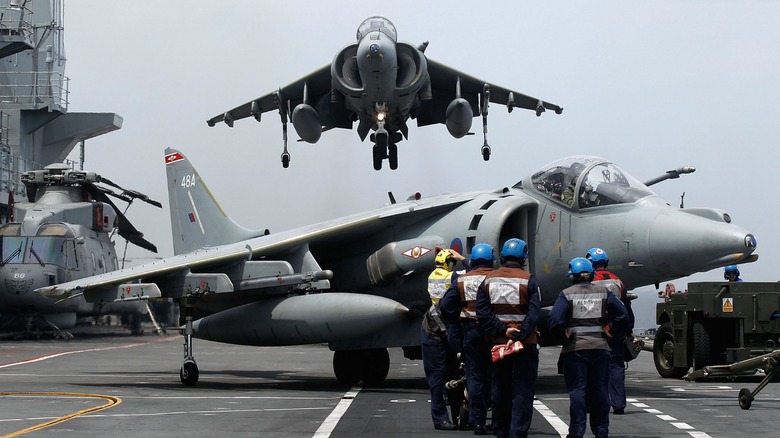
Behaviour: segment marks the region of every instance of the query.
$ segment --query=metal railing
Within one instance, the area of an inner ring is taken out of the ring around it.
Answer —
[[[0,150],[0,191],[13,192],[20,200],[19,196],[26,196],[26,188],[21,181],[21,174],[30,171],[43,169],[44,166],[37,162],[13,155],[6,150]],[[68,165],[70,169],[75,170],[77,163],[72,160],[65,160],[64,164]]]
[[[0,8],[0,35],[20,36],[29,39],[33,36],[33,24],[31,20],[32,12],[26,8],[8,6],[4,6]]]
[[[7,103],[19,104],[23,106],[30,106],[35,109],[45,106],[59,106],[62,110],[67,111],[68,103],[68,87],[69,79],[61,73],[56,71],[50,72],[41,71],[29,72],[11,72],[2,73],[7,80],[0,84],[0,104]]]
[[[10,115],[0,110],[0,147],[7,147],[8,143],[8,135],[10,124],[9,126]]]

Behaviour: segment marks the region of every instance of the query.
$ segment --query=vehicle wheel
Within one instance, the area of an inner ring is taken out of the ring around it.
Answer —
[[[389,354],[387,348],[377,349],[365,350],[363,360],[360,361],[363,365],[362,380],[367,385],[376,385],[382,383],[387,377],[389,370]]]
[[[653,356],[656,369],[660,376],[666,378],[681,378],[687,373],[688,369],[674,366],[674,335],[671,324],[665,321],[658,329],[655,336],[653,346]]]
[[[348,386],[352,386],[359,382],[361,379],[364,358],[359,351],[353,350],[344,350],[340,351],[334,351],[333,364],[334,373],[338,381],[343,384]]]
[[[380,147],[376,145],[373,148],[373,165],[375,170],[381,170],[382,166],[383,156],[384,154]]]
[[[193,361],[188,361],[183,364],[180,370],[180,378],[183,385],[188,386],[194,386],[198,382],[199,376],[199,371],[197,366]]]
[[[712,344],[710,334],[706,327],[701,323],[698,322],[693,324],[694,345],[693,346],[693,369],[697,370],[713,364]]]
[[[398,152],[396,144],[390,144],[388,147],[388,156],[389,166],[391,170],[396,170],[398,166]]]
[[[742,388],[739,392],[738,398],[740,407],[744,410],[748,410],[751,406],[753,398],[750,390],[746,388]]]

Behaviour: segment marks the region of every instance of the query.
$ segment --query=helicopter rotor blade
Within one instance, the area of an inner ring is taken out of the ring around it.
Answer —
[[[117,216],[117,221],[116,225],[119,235],[131,243],[148,250],[157,253],[157,249],[155,245],[143,238],[143,233],[137,230],[122,212],[107,195],[104,189],[90,183],[82,184],[94,199],[98,201],[103,202],[111,206],[114,210]]]
[[[150,198],[146,195],[140,192],[133,190],[126,189],[106,178],[101,176],[100,178],[100,182],[115,188],[122,191],[121,195],[134,199],[137,199],[155,206],[159,208],[163,208],[161,203]]]

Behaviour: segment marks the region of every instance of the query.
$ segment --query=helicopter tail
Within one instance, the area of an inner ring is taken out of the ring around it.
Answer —
[[[174,252],[176,255],[203,248],[232,243],[266,234],[267,230],[249,230],[239,225],[228,216],[214,197],[205,182],[184,154],[172,148],[166,148],[165,157]]]

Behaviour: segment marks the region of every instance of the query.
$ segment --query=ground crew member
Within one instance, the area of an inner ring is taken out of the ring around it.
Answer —
[[[465,366],[466,386],[468,394],[469,412],[468,426],[473,430],[475,435],[487,435],[487,430],[485,426],[487,414],[487,406],[485,398],[485,382],[490,360],[489,349],[482,334],[477,326],[476,303],[477,290],[487,274],[492,272],[493,263],[495,259],[492,246],[484,243],[473,246],[469,263],[471,270],[464,272],[456,272],[452,277],[452,284],[440,302],[440,310],[445,317],[459,319],[462,332],[461,358]]]
[[[623,415],[626,407],[625,370],[625,350],[624,345],[625,337],[612,336],[607,340],[611,350],[609,368],[609,400],[614,414]],[[586,258],[591,262],[594,269],[594,276],[593,283],[606,286],[625,306],[628,316],[627,335],[632,333],[635,318],[631,305],[631,301],[627,296],[626,289],[621,280],[607,269],[609,259],[605,251],[600,248],[591,248],[587,253]]]
[[[540,292],[535,277],[522,269],[528,257],[527,245],[522,239],[513,238],[506,241],[501,252],[501,267],[488,274],[477,291],[477,314],[480,329],[493,344],[505,344],[510,340],[522,343],[524,348],[520,352],[507,356],[493,364],[492,385],[494,434],[498,437],[527,437],[533,413],[534,386],[537,378],[539,360],[538,343],[536,327],[540,309]]]
[[[577,257],[570,262],[568,275],[573,284],[560,293],[548,317],[548,328],[555,334],[564,335],[565,339],[562,350],[563,373],[570,400],[570,421],[568,438],[582,438],[586,430],[587,413],[590,412],[590,427],[596,438],[608,438],[609,422],[608,375],[609,369],[609,347],[606,340],[610,332],[621,337],[625,332],[627,313],[625,307],[614,294],[604,286],[591,283],[594,275],[592,264],[584,257]]]
[[[659,291],[658,294],[659,298],[663,298],[665,303],[669,301],[674,293],[676,293],[676,288],[673,283],[670,282],[665,285],[665,289],[663,292]]]
[[[724,279],[730,282],[744,282],[740,277],[740,271],[736,265],[729,265],[724,268]]]
[[[431,394],[431,416],[436,430],[456,430],[458,410],[453,411],[453,422],[447,412],[444,394],[446,382],[457,377],[458,367],[453,350],[449,347],[447,339],[447,326],[442,320],[439,310],[439,302],[450,285],[455,265],[459,261],[465,259],[457,251],[443,248],[435,257],[435,268],[428,278],[428,292],[432,302],[431,306],[424,316],[421,328],[421,343],[424,369],[427,381]],[[450,395],[450,402],[454,398],[458,400],[462,400],[462,391],[453,391]],[[456,392],[461,392],[458,398]]]

